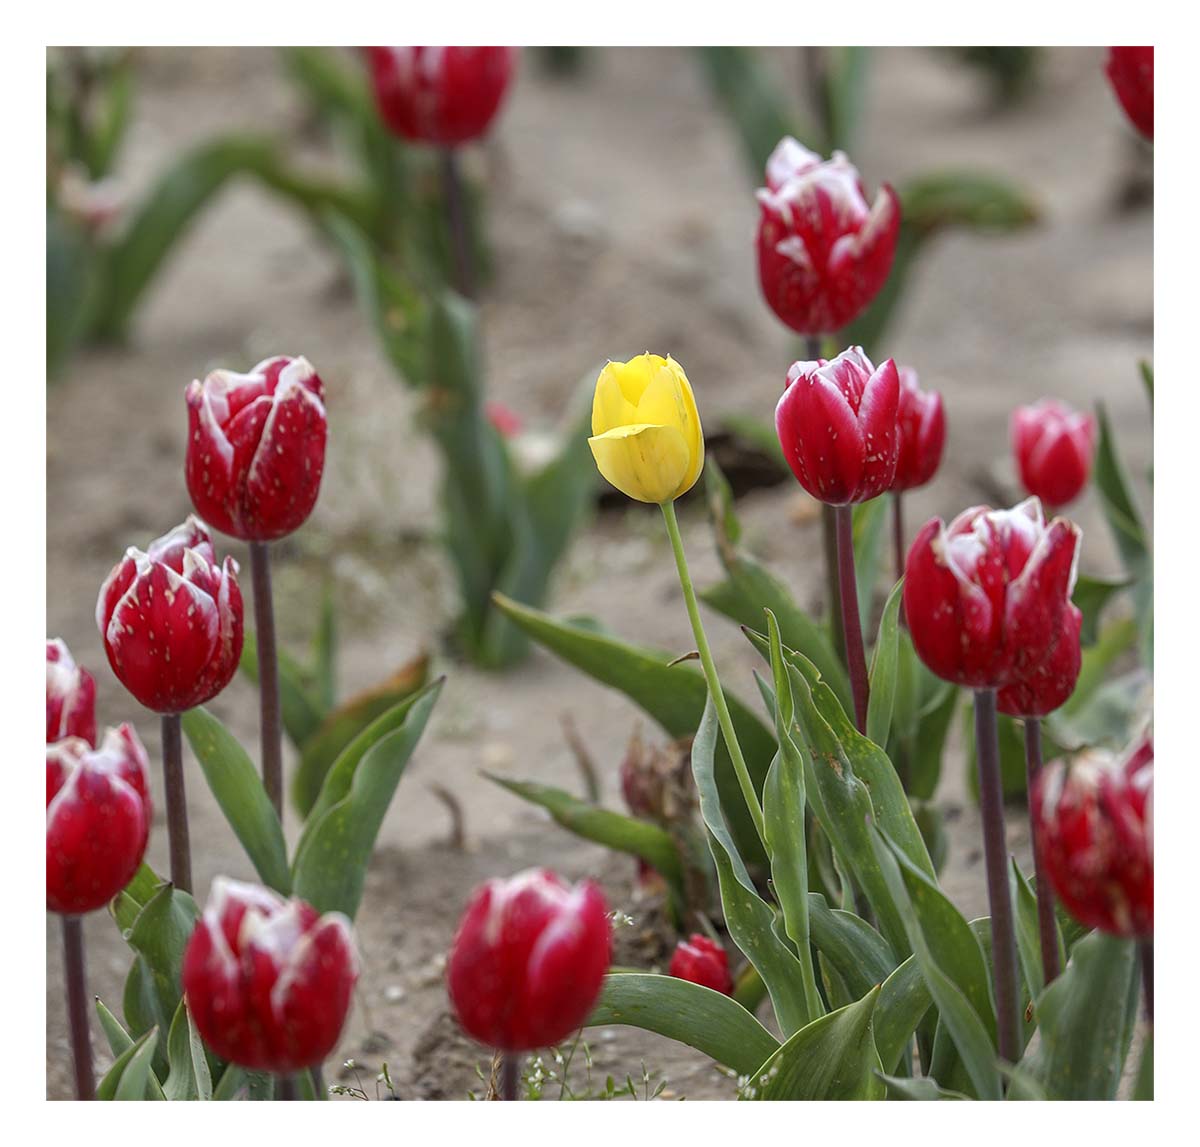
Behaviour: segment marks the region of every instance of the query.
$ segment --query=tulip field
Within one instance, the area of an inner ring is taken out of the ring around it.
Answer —
[[[1140,48],[49,48],[47,55],[47,1098],[201,1101],[1145,1100],[1154,1098],[1153,664],[1153,48]]]

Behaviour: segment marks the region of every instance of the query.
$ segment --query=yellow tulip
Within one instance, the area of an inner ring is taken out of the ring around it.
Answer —
[[[625,362],[608,362],[598,378],[593,403],[591,449],[599,470],[606,480],[629,497],[644,502],[661,504],[678,498],[696,483],[704,464],[704,439],[693,393],[683,368],[671,358],[646,353]]]

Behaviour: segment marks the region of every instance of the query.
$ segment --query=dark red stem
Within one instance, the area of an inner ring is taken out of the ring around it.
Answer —
[[[269,542],[250,542],[260,697],[260,731],[263,785],[276,812],[282,820],[283,773],[278,661],[270,565]]]
[[[1030,801],[1030,830],[1038,911],[1039,933],[1044,981],[1047,985],[1059,976],[1060,969],[1053,892],[1040,855]],[[1027,791],[1031,799],[1036,779],[1042,768],[1041,726],[1039,719],[1031,718],[1024,721]]]
[[[519,1096],[520,1068],[519,1056],[515,1053],[503,1053],[501,1057],[501,1099],[516,1101]]]
[[[840,589],[842,628],[855,711],[856,726],[860,733],[865,733],[869,700],[869,682],[858,602],[853,541],[853,506],[836,506],[838,580]]]
[[[82,921],[80,917],[63,915],[62,920],[63,952],[69,1027],[73,1061],[76,1099],[92,1101],[95,1097],[95,1087],[89,1024],[89,1011]]]
[[[1138,948],[1142,979],[1145,1009],[1147,1018],[1152,1027],[1153,1023],[1154,970],[1153,965],[1153,940],[1152,937],[1138,940]]]
[[[171,884],[182,891],[192,893],[192,876],[188,816],[183,763],[181,718],[179,714],[163,714],[161,720],[164,783],[166,799],[170,873]]]

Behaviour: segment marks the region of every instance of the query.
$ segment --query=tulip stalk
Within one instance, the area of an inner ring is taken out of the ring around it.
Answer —
[[[181,715],[177,713],[162,714],[161,722],[164,781],[168,830],[170,878],[175,888],[188,893],[193,891],[189,831],[182,749]]]
[[[277,815],[282,819],[282,792],[283,788],[282,743],[278,663],[270,565],[269,542],[254,541],[249,544],[252,571],[260,695],[260,727],[262,770],[264,787]]]
[[[519,1099],[520,1067],[519,1056],[515,1053],[504,1053],[501,1057],[501,1099],[507,1101],[514,1101]]]
[[[1138,940],[1138,952],[1141,971],[1145,1010],[1148,1022],[1153,1026],[1153,997],[1154,993],[1153,950],[1153,941],[1152,936]]]
[[[676,562],[678,574],[709,692],[716,710],[718,721],[743,795],[760,839],[766,844],[764,816],[747,766],[739,744],[700,615],[696,595],[689,571],[673,501],[669,500],[660,504]]]
[[[978,772],[992,943],[993,981],[997,1014],[998,1050],[1001,1058],[1015,1064],[1020,1056],[1020,1023],[1014,923],[1009,881],[999,754],[996,689],[980,688],[974,694],[976,754]]]
[[[865,735],[869,700],[869,681],[858,601],[853,540],[853,510],[851,505],[832,507],[836,515],[837,537],[837,569],[840,595],[841,625],[854,703],[856,728]]]
[[[465,187],[456,147],[446,147],[441,150],[441,179],[447,214],[455,277],[454,285],[459,294],[470,300],[475,299],[475,271],[467,209]]]
[[[1048,985],[1059,975],[1060,969],[1053,892],[1038,845],[1031,801],[1030,804],[1030,825],[1038,915],[1039,934],[1044,984]],[[1032,794],[1042,766],[1041,722],[1039,718],[1025,718],[1024,727],[1027,793]]]
[[[89,1013],[84,946],[81,916],[63,914],[61,918],[62,926],[64,969],[67,992],[68,1015],[73,1061],[76,1099],[92,1100],[96,1097],[89,1024]]]

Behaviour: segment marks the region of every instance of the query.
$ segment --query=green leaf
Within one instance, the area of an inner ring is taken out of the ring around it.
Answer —
[[[968,1100],[972,1097],[962,1093],[942,1088],[935,1080],[928,1078],[919,1078],[899,1077],[881,1074],[880,1077],[886,1085],[888,1094],[887,1098],[892,1100],[913,1101]]]
[[[149,865],[143,862],[129,883],[109,904],[109,911],[123,935],[132,927],[139,913],[167,881],[154,872]]]
[[[1139,372],[1152,409],[1153,411],[1154,389],[1154,375],[1153,366],[1148,360],[1144,360],[1139,363]]]
[[[1015,907],[1016,935],[1019,956],[1025,981],[1032,997],[1036,999],[1044,987],[1044,972],[1042,958],[1037,896],[1029,882],[1022,873],[1015,859],[1010,856],[1010,889]],[[1066,963],[1065,947],[1056,927],[1055,932],[1059,955],[1059,967]]]
[[[213,1099],[217,1101],[232,1101],[237,1100],[262,1101],[274,1099],[274,1077],[268,1073],[248,1071],[230,1062],[226,1067],[213,1093]]]
[[[674,739],[692,735],[700,723],[709,692],[702,673],[688,665],[670,665],[670,654],[645,650],[583,625],[557,620],[543,612],[497,595],[495,604],[538,643],[603,684],[619,690],[636,703]],[[716,749],[716,777],[727,819],[738,850],[749,864],[762,864],[766,858],[744,801],[723,741]],[[772,734],[753,710],[727,691],[727,700],[735,729],[757,792],[761,790],[763,780],[776,748]]]
[[[758,894],[746,870],[727,825],[715,780],[714,757],[718,731],[715,709],[710,698],[692,746],[692,764],[702,817],[709,831],[709,845],[717,871],[722,905],[728,929],[737,946],[758,971],[767,987],[780,1028],[787,1036],[803,1028],[809,1016],[804,990],[804,971],[796,955],[777,931],[774,911]]]
[[[306,684],[307,675],[302,666],[283,650],[277,650],[282,724],[289,738],[297,750],[301,750],[318,729],[326,712],[327,707]],[[245,634],[242,654],[239,667],[256,685],[259,681],[256,636],[249,629]]]
[[[1147,1033],[1132,1097],[1136,1101],[1148,1101],[1154,1099],[1154,1075],[1153,1030]]]
[[[882,986],[874,1017],[876,1047],[884,1070],[889,1072],[895,1070],[909,1046],[909,1041],[932,1005],[932,998],[923,977],[918,959],[915,955],[909,957],[887,977]]]
[[[1093,645],[1097,639],[1101,614],[1110,600],[1121,591],[1131,586],[1134,582],[1130,577],[1104,578],[1079,574],[1072,596],[1073,603],[1082,611],[1081,644],[1085,647]]]
[[[606,975],[599,1001],[587,1022],[588,1026],[628,1025],[654,1032],[693,1047],[739,1074],[750,1074],[780,1046],[752,1014],[729,997],[697,984],[669,976],[638,973],[622,973]]]
[[[281,825],[256,769],[245,751],[218,719],[201,706],[183,713],[182,725],[212,793],[263,882],[286,897],[292,890],[285,841]]]
[[[1036,1009],[1041,1039],[1038,1048],[1021,1062],[1043,1085],[1051,1099],[1108,1100],[1116,1098],[1134,1024],[1138,989],[1136,946],[1133,941],[1093,932],[1075,945],[1065,971],[1037,997]]]
[[[203,1044],[189,1013],[186,1000],[181,1000],[171,1025],[167,1043],[169,1073],[163,1088],[165,1098],[175,1101],[194,1100],[208,1101],[213,1098],[212,1079]]]
[[[46,217],[46,344],[48,373],[51,379],[57,377],[71,352],[87,336],[89,319],[94,307],[97,289],[101,286],[98,258],[81,227],[52,205],[48,205]]]
[[[875,986],[885,983],[896,967],[896,958],[887,942],[872,926],[850,911],[830,908],[821,893],[809,893],[809,918],[812,943],[826,962],[834,969],[855,998],[862,998]]]
[[[881,618],[870,670],[870,690],[866,731],[868,738],[881,748],[887,746],[896,692],[899,654],[899,612],[902,598],[903,578],[890,593]]]
[[[881,496],[853,507],[853,544],[855,559],[857,593],[861,618],[869,618],[872,614],[876,587],[878,583],[886,533],[885,527],[891,502],[890,496]]]
[[[103,1101],[122,1101],[161,1100],[165,1097],[152,1070],[152,1066],[158,1040],[158,1028],[153,1028],[142,1036],[119,1056],[97,1086],[96,1098]]]
[[[335,585],[333,577],[329,575],[324,582],[320,614],[312,645],[313,689],[323,714],[333,709],[336,704],[336,661],[338,637],[336,610]]]
[[[370,729],[338,759],[331,771],[298,845],[293,868],[294,892],[320,912],[341,911],[353,921],[360,901],[367,868],[378,832],[410,756],[419,740],[444,681],[438,680],[407,702],[402,724],[377,740],[369,741]],[[360,754],[354,750],[362,742],[371,746]]]
[[[94,1001],[99,1022],[114,1057],[119,1057],[133,1045],[134,1041],[119,1020],[103,1003],[97,995]]]
[[[650,821],[625,815],[579,799],[561,789],[534,782],[505,778],[484,772],[485,777],[517,796],[548,811],[556,822],[576,835],[613,849],[641,858],[661,874],[668,883],[679,910],[683,905],[683,870],[678,850],[670,834]]]
[[[877,1075],[880,1065],[873,1037],[872,1016],[879,994],[877,987],[861,1000],[815,1020],[796,1033],[757,1070],[742,1092],[742,1097],[769,1100],[879,1100],[885,1098],[885,1088]]]
[[[378,685],[345,701],[342,705],[326,714],[318,728],[304,744],[300,760],[292,779],[290,793],[294,806],[303,817],[310,817],[330,770],[347,746],[384,715],[425,687],[428,679],[429,658],[422,653]]]
[[[828,150],[840,149],[853,153],[856,144],[865,96],[869,48],[860,46],[820,48],[827,60],[824,88],[826,106],[828,110]]]
[[[995,1016],[991,998],[987,961],[971,927],[927,873],[920,871],[884,833],[875,827],[872,837],[873,848],[896,903],[901,906],[911,946],[940,1017],[954,1042],[980,1099],[1001,1099],[1000,1082],[996,1067]]]

